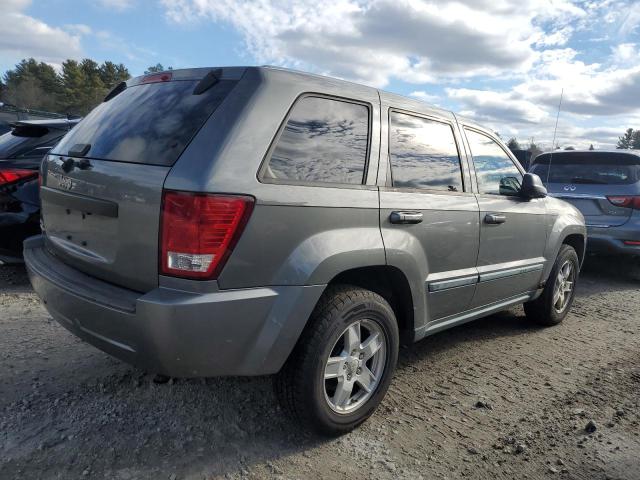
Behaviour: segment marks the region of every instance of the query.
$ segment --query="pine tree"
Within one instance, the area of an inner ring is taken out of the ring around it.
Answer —
[[[639,149],[640,151],[640,130],[635,130],[632,137],[631,146],[630,148],[635,149]]]
[[[163,72],[164,71],[172,70],[174,69],[170,66],[165,69],[163,65],[159,63],[156,64],[156,65],[148,67],[144,72],[145,75],[153,73]]]
[[[99,68],[98,70],[100,78],[104,86],[109,90],[122,81],[125,81],[131,77],[126,67],[122,64],[117,65],[110,61],[105,61]]]
[[[68,60],[62,63],[62,72],[61,77],[62,79],[63,91],[64,113],[70,114],[81,115],[85,113],[83,109],[85,94],[83,93],[85,88],[84,81],[85,81],[84,74],[78,62],[74,60]]]
[[[511,150],[519,150],[520,148],[520,146],[516,138],[514,137],[513,136],[507,143],[507,147]]]
[[[632,147],[633,141],[634,131],[632,128],[628,128],[623,136],[619,137],[618,143],[617,144],[617,148],[620,149],[630,149],[634,147]]]
[[[7,102],[22,108],[55,111],[59,107],[61,90],[61,82],[54,68],[43,62],[37,62],[34,58],[24,59],[12,70],[7,71],[4,76],[5,87],[2,98]]]

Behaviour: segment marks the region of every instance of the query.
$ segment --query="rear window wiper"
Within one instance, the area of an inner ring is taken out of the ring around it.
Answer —
[[[222,69],[216,69],[208,72],[200,81],[194,88],[193,95],[199,95],[205,92],[210,88],[215,85],[219,82],[222,75]]]
[[[111,100],[111,99],[119,94],[127,88],[127,85],[125,81],[122,81],[113,88],[105,97],[103,101],[104,102]]]

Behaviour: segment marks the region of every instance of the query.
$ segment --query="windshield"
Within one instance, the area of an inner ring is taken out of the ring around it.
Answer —
[[[530,171],[540,176],[544,183],[557,183],[617,185],[633,184],[640,181],[640,157],[631,154],[603,152],[577,152],[573,153],[564,153],[544,154],[537,157]]]
[[[97,159],[170,166],[175,162],[190,141],[211,114],[221,103],[238,81],[222,80],[198,96],[192,93],[198,81],[184,81],[160,82],[144,84],[129,87],[109,100],[100,104],[84,119],[74,129],[67,137],[55,147],[54,154],[69,155],[69,151],[79,145],[88,149],[84,157]]]

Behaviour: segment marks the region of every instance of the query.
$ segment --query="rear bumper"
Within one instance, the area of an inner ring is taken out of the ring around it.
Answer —
[[[623,244],[625,240],[631,240],[640,241],[640,223],[630,221],[621,226],[605,228],[592,227],[588,227],[588,234],[587,249],[588,253],[601,254],[640,256],[640,246],[632,246]]]
[[[200,293],[160,287],[144,294],[121,288],[86,275],[64,264],[45,249],[42,237],[38,236],[25,241],[24,257],[31,283],[54,319],[77,336],[100,349],[124,361],[149,371],[175,377],[272,374],[279,370],[293,348],[316,302],[324,290],[324,286],[294,286],[229,290]]]

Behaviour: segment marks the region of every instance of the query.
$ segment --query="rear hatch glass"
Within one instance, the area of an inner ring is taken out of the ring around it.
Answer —
[[[632,214],[632,209],[614,205],[608,200],[607,196],[632,195],[637,193],[636,185],[640,180],[640,156],[622,152],[605,152],[591,151],[589,152],[558,152],[543,154],[537,157],[530,171],[540,176],[551,194],[564,199],[580,209],[589,225],[604,227],[623,225]]]
[[[163,183],[171,167],[209,117],[221,104],[238,80],[223,78],[202,93],[194,94],[195,87],[201,83],[199,79],[180,80],[133,84],[97,107],[48,155],[44,165],[44,178],[42,190],[42,215],[48,249],[68,264],[94,277],[141,292],[149,291],[158,285],[158,237]],[[181,74],[178,70],[173,79]]]
[[[155,165],[172,166],[194,135],[225,98],[238,81],[232,80],[221,80],[215,85],[199,95],[192,94],[199,80],[181,80],[148,83],[131,86],[94,109],[54,150],[55,154],[67,155],[75,145],[88,145],[90,149],[84,154],[86,158]]]

